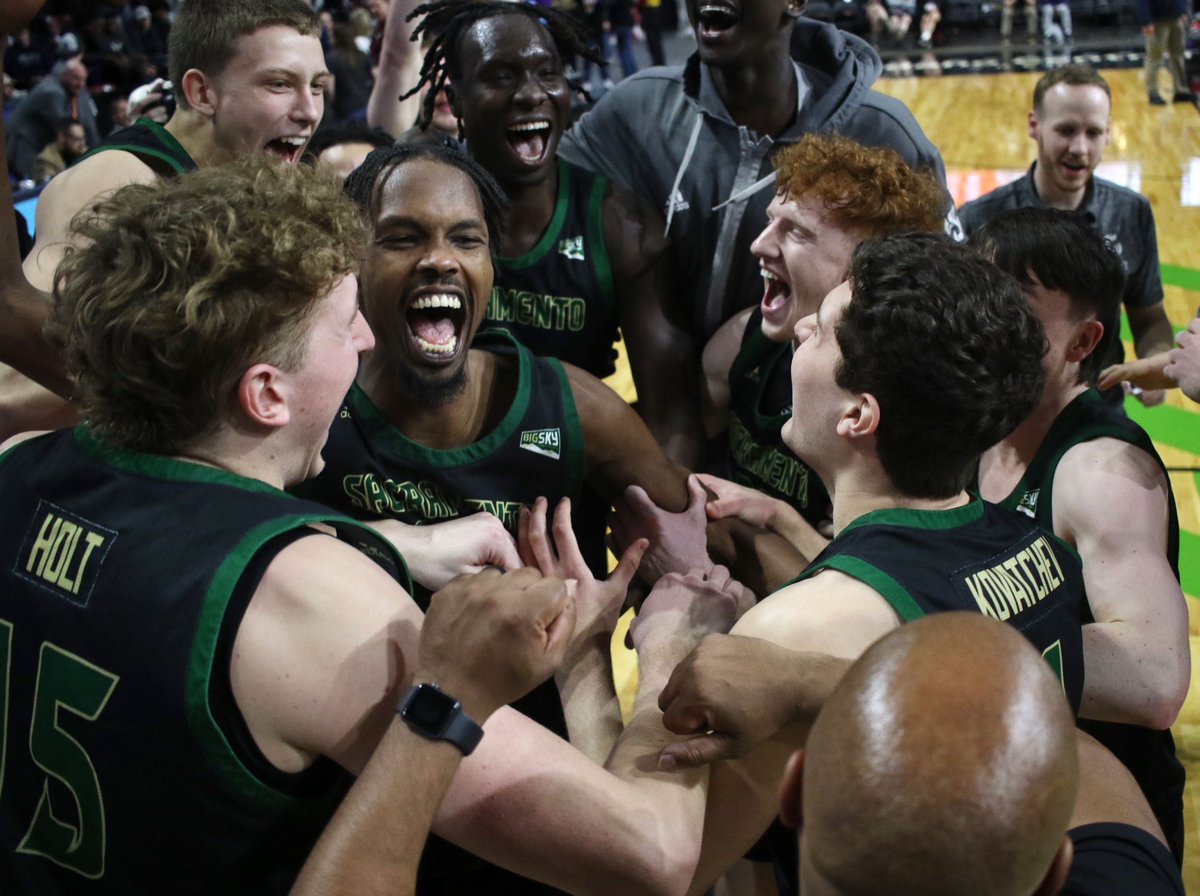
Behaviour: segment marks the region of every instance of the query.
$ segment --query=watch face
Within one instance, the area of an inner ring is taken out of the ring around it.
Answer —
[[[402,713],[405,720],[420,730],[439,735],[443,731],[457,703],[451,697],[432,687],[421,686],[413,692]]]

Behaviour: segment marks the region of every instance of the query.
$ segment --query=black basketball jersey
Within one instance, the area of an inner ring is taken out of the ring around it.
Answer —
[[[1013,626],[1035,645],[1059,675],[1072,709],[1079,710],[1084,674],[1081,627],[1086,598],[1078,555],[1068,546],[1027,519],[973,496],[965,506],[946,510],[883,509],[864,514],[844,529],[795,581],[807,579],[826,569],[834,569],[866,583],[883,597],[905,623],[932,613],[955,610],[975,611]]]
[[[730,403],[728,442],[730,474],[734,482],[754,488],[791,505],[814,526],[829,516],[830,498],[818,476],[783,443],[781,429],[793,414],[790,369],[792,351],[790,343],[774,343],[761,332],[761,309],[755,309],[748,320],[740,349],[729,371]]]
[[[270,559],[318,522],[327,524],[407,586],[403,562],[388,543],[360,524],[256,481],[193,463],[105,448],[82,426],[21,443],[0,458],[0,486],[5,496],[0,529],[5,561],[0,578],[0,893],[132,894],[284,894],[348,784],[346,773],[324,758],[299,774],[282,773],[261,756],[234,701],[228,674],[233,640],[245,609]]]
[[[187,152],[163,126],[149,119],[143,118],[132,125],[115,132],[89,151],[83,158],[87,158],[97,153],[112,150],[124,151],[135,155],[161,177],[169,177],[196,169],[196,164]]]
[[[320,475],[302,486],[299,493],[361,519],[395,518],[410,524],[435,523],[484,511],[492,513],[515,535],[520,508],[545,495],[553,507],[560,497],[578,498],[584,471],[583,437],[572,393],[561,364],[553,359],[537,358],[502,331],[485,331],[476,338],[476,347],[512,357],[518,365],[518,385],[511,406],[497,427],[473,443],[456,449],[434,450],[412,442],[392,426],[356,383],[334,422],[323,453],[326,464]]]
[[[485,325],[509,330],[536,355],[555,357],[603,378],[615,371],[617,328],[612,272],[603,237],[602,210],[608,179],[558,160],[558,194],[552,218],[540,240],[529,252],[517,258],[495,257],[495,283],[488,305]]]
[[[1179,529],[1177,513],[1169,476],[1151,440],[1142,428],[1125,416],[1121,410],[1110,405],[1092,388],[1078,396],[1062,410],[1051,426],[1019,483],[1000,504],[1031,516],[1047,531],[1053,531],[1053,484],[1058,465],[1065,453],[1075,445],[1100,438],[1112,438],[1136,446],[1151,456],[1162,471],[1168,490],[1168,535],[1167,558],[1178,580]],[[1183,816],[1183,795],[1186,773],[1176,756],[1173,738],[1170,730],[1158,731],[1140,726],[1086,719],[1079,722],[1079,727],[1092,735],[1114,753],[1133,774],[1154,810],[1177,860],[1182,861],[1184,829]],[[1085,622],[1094,621],[1087,609]]]

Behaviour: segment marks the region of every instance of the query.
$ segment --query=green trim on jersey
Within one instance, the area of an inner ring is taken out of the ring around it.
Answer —
[[[563,159],[557,161],[558,177],[558,193],[552,217],[541,237],[533,247],[522,255],[515,257],[496,256],[496,261],[505,268],[519,270],[527,268],[539,262],[549,252],[556,247],[565,220],[570,194],[569,188],[570,176],[569,169]]]
[[[795,581],[802,581],[808,579],[826,569],[831,569],[839,571],[862,582],[877,592],[905,622],[910,622],[927,615],[903,586],[888,574],[860,558],[843,555],[837,555],[813,565],[804,571]]]
[[[568,461],[571,481],[581,484],[584,480],[586,467],[584,437],[573,392],[565,370],[559,360],[551,358],[544,358],[554,371],[558,379],[562,405],[564,412],[563,424],[570,434]]]
[[[264,494],[287,495],[286,492],[260,480],[248,478],[228,471],[192,462],[164,456],[154,455],[106,446],[91,433],[84,422],[73,428],[75,440],[86,455],[125,472],[171,480],[219,484]]]
[[[603,202],[608,189],[608,178],[597,175],[594,180],[588,197],[585,229],[590,246],[597,250],[592,259],[593,268],[600,285],[606,308],[614,308],[614,291],[612,271],[603,232]],[[567,163],[559,162],[565,169]]]
[[[189,168],[181,159],[191,160],[190,155],[174,136],[160,124],[148,118],[139,118],[133,125],[147,129],[166,147],[162,149],[143,143],[104,143],[94,148],[83,156],[80,161],[101,152],[114,150],[127,152],[138,157],[150,156],[164,163],[176,174],[185,173],[196,168],[194,160]]]
[[[842,531],[848,531],[868,525],[889,525],[933,531],[952,529],[976,521],[982,517],[984,510],[983,501],[974,493],[968,492],[969,501],[960,507],[938,510],[928,510],[912,508],[884,508],[868,512],[858,517],[845,527]]]
[[[377,440],[417,459],[422,464],[435,467],[458,466],[483,460],[497,451],[519,428],[529,405],[531,394],[532,365],[518,364],[518,383],[512,403],[502,419],[494,429],[475,442],[460,448],[446,449],[428,448],[410,440],[392,426],[357,383],[352,385],[347,398],[370,441]],[[499,336],[516,348],[519,344],[506,330],[488,329],[477,334],[475,345],[485,333],[489,338]]]

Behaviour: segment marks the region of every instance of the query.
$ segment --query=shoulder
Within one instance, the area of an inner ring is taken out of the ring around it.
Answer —
[[[1148,531],[1156,531],[1168,512],[1170,487],[1159,458],[1141,447],[1118,438],[1105,436],[1076,444],[1064,453],[1055,471],[1053,483],[1054,505],[1054,530],[1075,543],[1084,532],[1112,531],[1115,535],[1130,536],[1132,530],[1145,526]],[[1114,508],[1121,508],[1118,516]]]
[[[816,650],[836,656],[851,658],[856,657],[878,638],[900,625],[899,618],[885,599],[866,583],[839,571],[826,569],[806,580],[788,585],[759,602],[736,623],[731,634],[761,638],[794,650]]]
[[[1021,206],[1016,190],[1019,180],[1001,186],[983,196],[965,203],[958,211],[961,222],[968,233],[984,225],[1000,212]]]
[[[1093,202],[1109,207],[1114,215],[1122,217],[1129,216],[1152,217],[1152,207],[1147,197],[1129,188],[1095,176],[1093,183]]]

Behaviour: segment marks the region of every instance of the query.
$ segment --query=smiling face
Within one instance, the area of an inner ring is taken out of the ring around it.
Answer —
[[[483,208],[473,180],[459,169],[425,157],[406,162],[384,175],[371,240],[363,263],[362,282],[364,310],[380,344],[367,363],[387,388],[410,388],[429,401],[448,400],[464,386],[469,346],[482,319],[492,287],[493,269]]]
[[[464,131],[471,154],[503,184],[518,184],[540,179],[553,168],[559,140],[570,119],[570,92],[559,55],[548,31],[523,14],[494,16],[477,22],[464,33],[460,41],[461,81],[454,85],[454,103],[463,120]]]
[[[784,424],[781,435],[785,443],[796,455],[809,464],[827,486],[833,483],[826,460],[837,452],[837,423],[848,400],[854,397],[836,383],[836,372],[842,357],[835,330],[851,298],[849,282],[842,282],[826,296],[816,312],[800,319],[794,327],[794,349],[791,370],[793,408],[803,410],[796,413]]]
[[[290,164],[297,164],[322,115],[324,87],[329,77],[318,38],[314,35],[304,35],[285,25],[265,27],[237,38],[235,54],[220,73],[207,79],[214,143],[220,154],[234,157],[256,152],[266,152]]]
[[[802,317],[815,313],[823,298],[844,280],[852,252],[863,236],[857,231],[843,228],[823,202],[806,195],[793,200],[777,195],[767,208],[768,224],[751,245],[751,251],[759,260],[764,283],[764,293],[761,302],[763,332],[771,341],[784,342],[791,340],[795,326]]]
[[[1047,91],[1040,106],[1029,114],[1029,134],[1037,143],[1038,157],[1035,175],[1043,199],[1052,202],[1076,196],[1074,205],[1081,201],[1094,169],[1101,159],[1109,137],[1110,101],[1103,89],[1096,85],[1073,85],[1059,82]]]
[[[787,0],[686,0],[687,13],[696,38],[699,57],[707,64],[717,66],[745,64],[762,55],[766,45],[790,33],[792,21]]]

